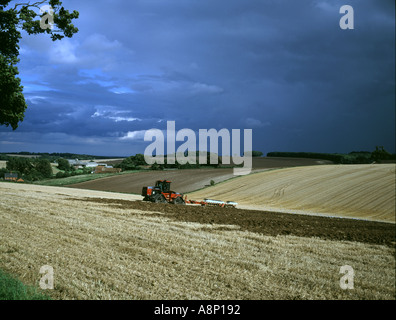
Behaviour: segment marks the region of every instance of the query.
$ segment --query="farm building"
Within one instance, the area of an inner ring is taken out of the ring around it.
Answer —
[[[87,167],[90,168],[94,168],[98,166],[99,165],[105,165],[107,164],[97,163],[92,161],[75,159],[73,160],[68,160],[69,164],[76,169],[79,169]]]
[[[86,164],[86,163],[77,159],[73,160],[68,160],[69,164],[76,169],[78,169],[83,168]]]
[[[84,160],[80,160],[77,159],[73,160],[68,160],[69,164],[76,169],[89,168],[95,168],[98,166],[106,166],[106,164],[104,163],[99,163],[92,161]]]
[[[80,160],[77,159],[73,160],[68,160],[70,165],[76,169],[89,168],[95,168],[94,174],[95,173],[117,173],[121,172],[121,169],[117,168],[113,168],[112,166],[108,165],[105,163],[98,163],[93,161],[85,160]]]
[[[107,165],[103,163],[89,162],[85,164],[86,167],[95,168],[99,166],[105,166]]]
[[[95,172],[96,173],[117,173],[121,172],[121,168],[114,168],[110,166],[100,165],[96,167]]]
[[[18,179],[18,173],[5,173],[4,176],[4,180],[7,181],[12,181],[16,182]]]

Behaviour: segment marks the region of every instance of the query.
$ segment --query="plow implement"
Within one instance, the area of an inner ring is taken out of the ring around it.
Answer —
[[[231,201],[223,201],[219,200],[205,199],[203,201],[191,200],[187,200],[185,197],[185,200],[184,200],[186,204],[197,204],[203,206],[209,206],[228,207],[236,207],[238,203]]]

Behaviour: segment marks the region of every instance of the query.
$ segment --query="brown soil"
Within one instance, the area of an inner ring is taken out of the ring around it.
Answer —
[[[248,231],[270,236],[285,235],[291,235],[305,237],[313,237],[327,240],[355,241],[364,243],[388,245],[394,247],[396,242],[396,229],[394,224],[345,218],[336,218],[306,215],[245,210],[233,208],[203,207],[199,206],[185,205],[158,204],[149,202],[93,198],[85,198],[85,201],[105,204],[115,208],[137,210],[156,212],[160,215],[178,221],[222,225],[222,230],[228,230],[227,225],[234,230],[236,225],[243,231]]]
[[[182,193],[190,192],[204,187],[210,185],[210,181],[213,180],[217,183],[221,181],[227,180],[233,177],[233,170],[224,168],[225,169],[195,169],[177,170],[155,171],[146,171],[108,177],[66,186],[75,188],[84,189],[106,191],[131,193],[140,194],[143,186],[153,186],[156,180],[166,179],[172,181],[171,189],[175,191]]]
[[[218,183],[229,179],[235,177],[231,168],[220,168],[218,169],[196,169],[174,170],[139,172],[110,177],[69,185],[67,187],[93,190],[117,192],[140,194],[143,186],[149,186],[154,185],[156,180],[163,179],[167,179],[172,181],[172,190],[182,193],[191,192],[205,187],[209,185],[211,180]],[[309,166],[313,165],[328,164],[332,162],[321,160],[293,158],[273,158],[259,157],[252,160],[253,171],[259,171],[267,169],[290,167]]]

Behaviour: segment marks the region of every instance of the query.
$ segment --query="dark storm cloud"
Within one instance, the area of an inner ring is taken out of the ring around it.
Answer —
[[[277,150],[331,152],[348,152],[354,150],[371,150],[379,144],[394,152],[395,84],[394,1],[349,1],[355,12],[355,30],[341,30],[339,26],[340,15],[339,10],[345,1],[260,1],[136,0],[132,1],[68,1],[67,6],[80,11],[80,18],[76,23],[80,31],[75,37],[54,43],[42,36],[30,37],[25,35],[21,43],[20,72],[29,106],[25,119],[12,141],[10,129],[1,128],[2,140],[21,143],[29,140],[36,133],[44,145],[47,138],[51,146],[55,145],[79,148],[101,148],[112,140],[112,153],[120,156],[128,143],[143,153],[142,132],[152,128],[166,129],[166,120],[176,120],[176,129],[189,128],[196,130],[203,128],[253,128],[253,148],[266,152]]]

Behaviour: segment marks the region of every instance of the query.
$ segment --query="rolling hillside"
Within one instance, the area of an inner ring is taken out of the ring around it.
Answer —
[[[210,185],[211,180],[217,183],[230,179],[234,177],[233,169],[229,168],[214,169],[210,168],[203,168],[201,169],[167,170],[161,171],[144,171],[107,177],[103,177],[103,179],[99,179],[67,185],[69,187],[84,189],[140,194],[143,186],[152,185],[159,179],[167,179],[172,181],[172,190],[183,193],[195,191]],[[325,165],[331,162],[314,159],[284,158],[276,158],[258,157],[253,159],[253,165],[252,172],[262,171],[268,169],[303,166],[321,165]]]
[[[200,200],[206,198],[238,202],[240,208],[245,208],[263,210],[292,212],[309,214],[314,213],[360,218],[390,222],[395,222],[395,164],[390,164],[375,165],[335,165],[300,167],[262,172],[230,180],[209,188],[188,194],[189,199]]]

